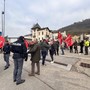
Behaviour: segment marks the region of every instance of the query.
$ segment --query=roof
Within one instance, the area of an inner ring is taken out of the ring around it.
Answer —
[[[58,33],[58,30],[52,30],[52,33]]]
[[[38,28],[40,29],[41,28],[39,24],[38,23],[34,24],[35,25],[31,28],[33,29]]]
[[[32,34],[26,34],[28,35],[23,35],[26,36],[32,36]]]

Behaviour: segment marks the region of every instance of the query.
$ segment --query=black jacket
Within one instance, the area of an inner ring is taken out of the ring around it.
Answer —
[[[3,48],[4,54],[10,54],[10,45],[9,44],[5,44]]]
[[[17,40],[17,41],[11,44],[11,51],[14,53],[13,56],[14,59],[23,58],[25,59],[27,55],[27,49],[25,45],[24,41],[20,40]]]

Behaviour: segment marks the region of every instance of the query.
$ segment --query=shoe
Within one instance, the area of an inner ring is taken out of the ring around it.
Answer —
[[[25,82],[25,80],[21,80],[21,81],[16,83],[16,85],[17,85],[21,84]]]
[[[42,64],[42,66],[46,66],[46,64]]]
[[[35,74],[28,73],[30,74],[27,75],[31,76],[35,76]]]
[[[11,64],[7,65],[10,66],[10,65]]]
[[[41,75],[39,74],[41,73],[37,72],[34,74]]]
[[[13,82],[16,82],[16,80],[13,80]]]
[[[51,61],[51,63],[54,63],[54,61]]]

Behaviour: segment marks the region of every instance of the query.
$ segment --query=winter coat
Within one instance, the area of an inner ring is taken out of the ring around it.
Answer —
[[[31,61],[35,63],[39,62],[40,60],[40,45],[38,44],[34,44],[32,47],[32,49],[31,47],[28,53],[31,53]]]
[[[11,52],[15,54],[13,54],[13,59],[17,59],[21,58],[26,59],[27,57],[27,49],[25,45],[24,41],[20,40],[17,40],[17,41],[11,44]]]
[[[40,45],[42,51],[47,51],[50,47],[50,45],[45,42],[41,42]]]
[[[11,51],[10,46],[9,44],[5,44],[3,48],[4,54],[10,54],[10,49]]]
[[[51,55],[55,54],[55,48],[53,43],[52,45],[51,45],[49,50],[50,54]]]

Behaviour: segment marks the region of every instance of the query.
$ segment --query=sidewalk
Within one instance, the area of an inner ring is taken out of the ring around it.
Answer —
[[[60,65],[56,64],[51,64],[50,62],[46,62],[46,66],[42,66],[41,64],[41,75],[37,76],[39,75],[35,75],[35,77],[29,77],[28,74],[29,70],[30,72],[31,67],[30,63],[31,63],[29,58],[27,62],[24,62],[24,66],[23,70],[22,77],[23,78],[27,81],[26,82],[22,84],[17,86],[13,81],[13,61],[11,57],[10,60],[11,60],[10,63],[11,65],[9,69],[7,70],[3,70],[4,68],[5,62],[3,60],[2,54],[0,54],[0,59],[1,57],[0,64],[0,90],[90,90],[90,78],[83,74],[76,72],[72,71],[68,71],[60,68]],[[63,60],[66,59],[66,57],[65,59],[63,55]]]
[[[64,64],[68,64],[75,65],[78,61],[83,59],[90,60],[90,53],[89,51],[89,55],[85,55],[80,53],[70,53],[69,50],[65,50],[65,55],[58,54],[60,55],[58,56],[59,55],[54,55],[54,60],[55,62],[59,62]],[[51,58],[49,54],[48,54],[47,58],[50,62],[51,60]]]

